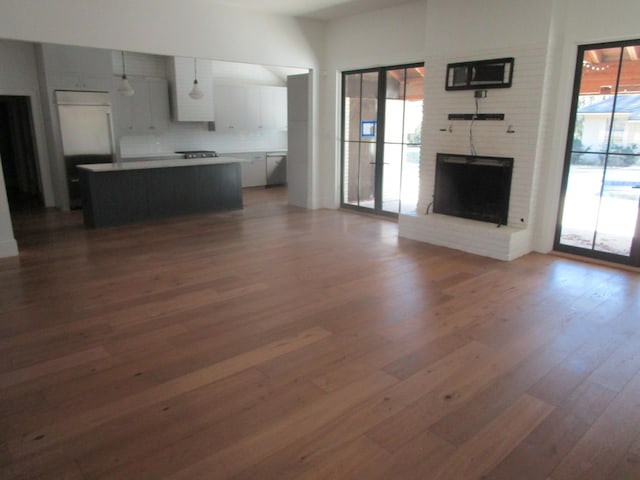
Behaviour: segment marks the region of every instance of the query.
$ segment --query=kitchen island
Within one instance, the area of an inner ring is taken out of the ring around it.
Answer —
[[[181,159],[165,159],[96,164],[78,165],[82,195],[84,222],[90,228],[108,227],[187,214],[239,209],[243,207],[240,168],[241,159],[228,157]]]

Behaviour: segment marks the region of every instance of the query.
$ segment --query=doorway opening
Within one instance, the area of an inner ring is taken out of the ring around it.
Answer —
[[[34,139],[34,133],[30,100],[28,96],[0,96],[0,154],[10,210],[13,213],[20,210],[43,207],[44,203]]]
[[[419,166],[423,107],[424,63],[411,64],[344,72],[342,76],[342,144],[341,167],[342,171],[341,206],[396,218],[400,213],[413,214],[416,210],[419,187]]]
[[[561,202],[555,240],[555,250],[636,266],[640,264],[640,40],[580,46],[578,52],[570,125],[566,153]]]

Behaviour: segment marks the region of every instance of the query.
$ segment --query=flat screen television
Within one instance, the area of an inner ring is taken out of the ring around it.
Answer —
[[[436,161],[436,168],[433,212],[453,216],[493,223],[500,225],[506,225],[508,220],[510,193],[513,165],[513,158],[480,156],[438,153]]]
[[[447,66],[446,90],[462,90],[484,88],[507,88],[511,86],[513,74],[514,58],[503,58],[499,59],[452,63]]]

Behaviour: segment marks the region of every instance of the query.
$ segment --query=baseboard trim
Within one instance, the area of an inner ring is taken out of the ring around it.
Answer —
[[[0,258],[18,256],[18,247],[17,243],[15,239],[0,241]]]
[[[567,259],[573,260],[579,262],[593,264],[601,266],[610,267],[616,269],[623,270],[635,273],[640,273],[640,267],[636,267],[632,266],[600,259],[574,254],[553,250],[546,254]]]

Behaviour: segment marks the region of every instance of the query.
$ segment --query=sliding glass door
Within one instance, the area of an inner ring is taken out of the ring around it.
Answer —
[[[418,197],[420,137],[422,120],[424,64],[396,66],[343,73],[342,122],[342,206],[391,216],[415,212]]]
[[[640,265],[640,223],[639,219],[640,183],[640,41],[632,41],[579,47],[571,120],[563,182],[563,193],[555,244],[557,250],[633,265]]]

